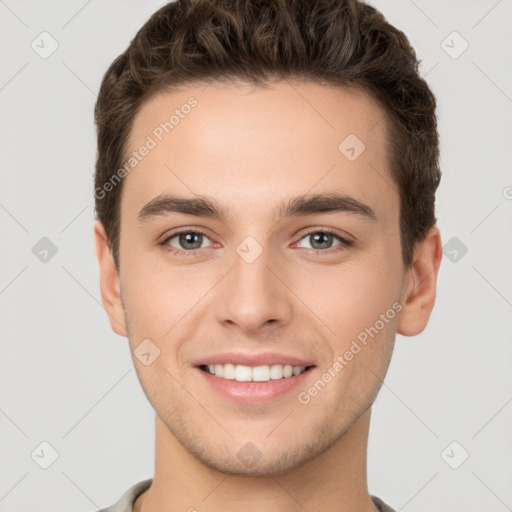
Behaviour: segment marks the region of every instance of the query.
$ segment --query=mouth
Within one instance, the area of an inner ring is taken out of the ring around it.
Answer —
[[[219,397],[223,400],[228,399],[230,403],[242,404],[250,406],[267,403],[278,399],[285,400],[297,400],[292,391],[301,386],[305,389],[307,380],[311,379],[316,365],[304,365],[274,364],[253,366],[230,363],[218,363],[214,364],[201,364],[195,367],[202,381],[207,387],[204,394],[214,393],[213,401]]]
[[[313,365],[307,366],[296,366],[281,364],[250,366],[238,364],[227,363],[221,364],[200,365],[199,368],[210,375],[227,380],[233,380],[239,382],[267,382],[277,380],[287,379],[301,375],[313,368]]]

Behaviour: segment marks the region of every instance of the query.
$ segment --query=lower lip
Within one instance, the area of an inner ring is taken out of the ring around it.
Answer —
[[[296,376],[262,382],[241,382],[218,377],[196,367],[196,369],[210,386],[222,395],[240,403],[253,404],[268,402],[284,395],[301,385],[310,374],[314,367]]]

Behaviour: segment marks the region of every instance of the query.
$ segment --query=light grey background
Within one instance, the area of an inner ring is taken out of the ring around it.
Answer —
[[[0,265],[1,346],[0,369],[0,428],[1,436],[0,511],[88,512],[112,504],[131,485],[154,474],[154,414],[137,381],[126,340],[112,333],[101,303],[93,238],[93,170],[96,145],[92,111],[103,72],[162,1],[76,0],[66,2],[0,1],[1,184],[0,189],[1,256]],[[454,1],[382,0],[373,2],[391,22],[407,33],[423,62],[421,68],[438,99],[443,178],[438,195],[437,212],[445,250],[439,276],[437,302],[428,328],[416,338],[398,337],[393,361],[373,409],[368,462],[369,489],[400,511],[500,512],[512,509],[512,278],[512,202],[511,143],[512,139],[511,0]],[[58,252],[44,264],[31,250],[42,237],[50,238]],[[52,48],[45,30],[58,42],[58,49],[45,60],[31,47],[32,41],[40,53]],[[51,449],[40,443],[49,442],[59,456],[47,470],[38,465],[50,461]],[[470,47],[460,56],[466,40]]]

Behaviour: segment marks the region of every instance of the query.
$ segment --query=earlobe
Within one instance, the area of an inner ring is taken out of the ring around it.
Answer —
[[[398,319],[397,332],[405,336],[414,336],[422,332],[426,327],[435,303],[438,272],[442,257],[442,246],[440,232],[436,225],[431,227],[424,239],[415,246],[413,261],[407,273],[401,299],[402,309]]]
[[[113,260],[104,227],[100,221],[96,221],[94,227],[94,232],[96,251],[100,274],[100,287],[103,306],[108,315],[112,330],[117,334],[125,337],[127,336],[124,312],[120,291],[120,283],[118,270]]]

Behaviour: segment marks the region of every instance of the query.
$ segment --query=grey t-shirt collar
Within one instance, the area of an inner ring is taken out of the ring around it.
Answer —
[[[139,482],[127,489],[116,503],[109,507],[100,510],[99,512],[133,512],[133,505],[138,496],[140,495],[149,488],[152,482],[152,478],[150,478]],[[372,501],[376,505],[380,512],[395,512],[393,509],[379,498],[375,496],[371,496]]]

